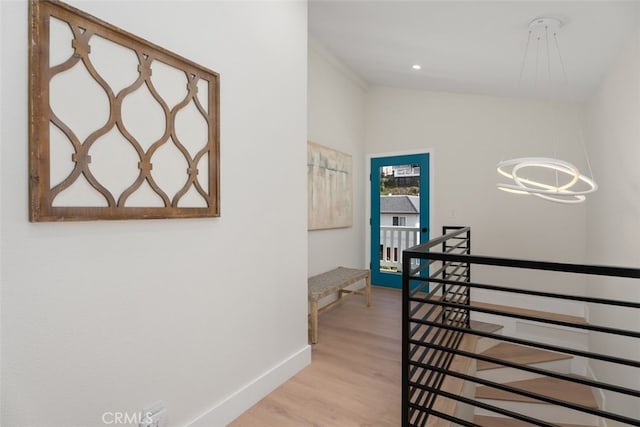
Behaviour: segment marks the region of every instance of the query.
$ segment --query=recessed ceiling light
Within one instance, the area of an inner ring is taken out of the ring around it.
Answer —
[[[420,70],[422,68],[421,65],[417,64],[413,64],[415,65],[412,65],[412,69],[416,70]]]

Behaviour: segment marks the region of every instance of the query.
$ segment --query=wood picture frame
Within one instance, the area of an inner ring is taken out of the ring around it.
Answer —
[[[30,4],[29,51],[29,221],[52,221],[216,217],[220,215],[219,80],[217,73],[64,3],[53,0],[32,0]],[[63,75],[71,71],[83,75],[89,87],[94,87],[96,107],[80,103],[86,91]],[[146,110],[156,111],[158,139],[141,140],[130,128],[142,129],[139,134],[146,133]],[[122,69],[132,74],[134,80],[117,91],[105,75],[108,69],[118,73]],[[96,69],[98,53],[92,53],[92,47],[106,46],[101,52],[115,52],[108,57],[110,68]],[[93,122],[100,124],[81,137],[70,121],[84,125]],[[187,93],[179,102],[169,102],[166,94],[170,91]],[[159,77],[166,68],[178,84],[171,86]],[[70,54],[56,63],[51,63],[54,53],[67,49]],[[186,118],[197,123],[198,134],[192,134],[184,124]],[[55,45],[58,33],[70,34],[62,46]],[[89,115],[94,109],[107,117],[103,123]],[[145,107],[137,101],[142,90],[150,107]],[[118,192],[111,188],[106,182],[118,182]],[[164,182],[171,184],[166,188],[160,181],[160,171]],[[164,94],[158,90],[160,83],[166,88]],[[117,64],[120,53],[125,65]],[[126,170],[129,181],[122,182]],[[61,147],[61,154],[54,151]]]

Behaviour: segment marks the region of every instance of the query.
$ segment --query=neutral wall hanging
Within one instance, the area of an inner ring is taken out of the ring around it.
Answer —
[[[308,156],[307,160],[308,174],[308,229],[312,230],[351,227],[353,222],[352,160],[351,155],[308,141]]]
[[[30,221],[45,221],[201,217],[214,217],[220,215],[219,166],[219,75],[213,71],[61,2],[55,1],[31,1],[30,6],[29,85]]]
[[[508,178],[512,182],[496,184],[498,189],[516,194],[533,195],[546,200],[562,203],[580,203],[586,200],[586,195],[597,190],[584,142],[580,134],[580,142],[590,176],[583,174],[574,164],[560,159],[544,157],[530,157],[516,158],[499,162],[497,166],[497,172],[503,177]],[[557,36],[562,24],[558,18],[535,18],[529,25],[528,37],[522,61],[519,82],[521,84],[531,42],[535,44],[535,59],[536,81],[538,81],[537,74],[540,67],[540,55],[546,61],[547,81],[550,86],[551,79],[552,49],[556,60],[556,68],[561,69],[564,83],[568,84],[564,63],[560,50]]]

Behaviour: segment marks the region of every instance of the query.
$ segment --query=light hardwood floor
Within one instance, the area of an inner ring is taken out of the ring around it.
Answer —
[[[401,291],[373,286],[371,307],[367,308],[362,297],[347,296],[342,304],[320,315],[318,344],[312,346],[312,364],[306,368],[255,405],[229,426],[236,427],[286,427],[291,426],[344,427],[357,426],[396,427],[400,426],[401,404],[401,336]]]

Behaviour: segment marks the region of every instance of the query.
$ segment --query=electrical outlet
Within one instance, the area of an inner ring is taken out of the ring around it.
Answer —
[[[157,402],[147,407],[143,411],[144,417],[138,427],[168,427],[168,422],[167,411],[162,402]]]

